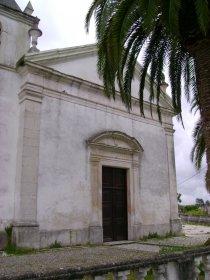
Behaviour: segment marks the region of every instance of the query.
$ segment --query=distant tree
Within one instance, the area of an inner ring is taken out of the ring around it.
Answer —
[[[196,198],[196,205],[199,206],[204,206],[205,204],[203,199],[201,198]]]
[[[181,193],[177,193],[177,197],[178,203],[181,203],[182,202],[181,197],[182,194]]]
[[[206,200],[206,204],[205,202],[206,206],[210,206],[210,201],[208,200]]]

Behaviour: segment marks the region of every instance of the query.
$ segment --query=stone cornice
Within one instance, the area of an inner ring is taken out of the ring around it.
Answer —
[[[89,44],[91,45],[86,45],[67,48],[50,50],[48,51],[44,51],[34,54],[26,54],[24,59],[26,60],[24,61],[30,61],[36,63],[40,63],[44,65],[46,65],[50,63],[58,63],[62,61],[66,61],[71,58],[76,57],[80,57],[84,56],[97,54],[97,48],[96,44]],[[161,94],[160,99],[163,104],[172,111],[173,111],[172,102],[171,104],[171,99],[165,92],[161,90]],[[137,77],[139,77],[141,72],[141,67],[140,63],[137,62],[135,69],[135,73]],[[149,89],[149,76],[147,73],[146,78],[146,83]]]
[[[17,64],[17,71],[21,74],[23,75],[27,73],[31,73],[37,75],[43,76],[47,79],[51,79],[52,80],[66,82],[72,84],[72,82],[76,83],[79,85],[85,85],[89,87],[94,87],[102,90],[103,88],[102,86],[92,83],[77,77],[62,73],[49,67],[43,66],[39,64],[33,62],[27,61],[22,62],[22,58]]]
[[[34,17],[25,13],[6,7],[2,5],[0,5],[0,15],[2,15],[26,24],[33,26],[35,19],[37,20],[38,19]]]
[[[95,44],[90,44],[88,45],[87,45],[72,47],[60,49],[56,49],[47,51],[43,51],[38,53],[32,54],[26,54],[25,56],[25,60],[37,63],[47,64],[52,63],[57,63],[61,61],[66,61],[71,58],[75,57],[80,57],[90,55],[97,54],[97,45]],[[172,111],[173,111],[172,102],[171,104],[171,99],[167,94],[162,91],[161,92],[160,100]],[[140,63],[137,62],[135,69],[135,75],[140,76],[141,71],[141,67]],[[149,89],[149,87],[150,80],[148,73],[146,76],[146,83]]]
[[[137,121],[159,127],[161,126],[157,116],[155,105],[153,107],[153,118],[150,113],[150,106],[149,102],[144,102],[145,117],[142,117],[139,111],[139,102],[137,98],[132,98],[132,111],[128,112],[126,108],[123,104],[119,95],[116,95],[115,101],[109,102],[108,98],[101,98],[104,94],[102,86],[68,75],[59,72],[51,68],[30,62],[26,62],[17,68],[18,73],[23,76],[23,83],[20,90],[26,92],[20,94],[20,103],[22,100],[22,95],[29,93],[38,93],[40,97],[48,96],[49,97],[64,100],[64,101],[99,110],[109,113],[114,114]],[[171,117],[173,116],[173,112],[162,107],[162,118],[163,120],[162,127],[171,126]],[[50,83],[57,83],[58,81],[61,88],[57,89]],[[93,98],[88,97],[91,91]],[[46,83],[47,79],[50,84]],[[63,87],[66,90],[62,90]],[[29,78],[26,76],[29,75]]]
[[[3,64],[0,63],[0,69],[2,69],[13,72],[17,72],[16,71],[15,67],[10,66]]]
[[[26,100],[30,100],[36,102],[41,103],[43,98],[42,92],[33,91],[29,90],[22,90],[19,94],[19,103],[21,103]]]
[[[38,63],[38,62],[42,62],[44,65],[47,61],[48,63],[50,62],[51,63],[55,61],[57,62],[61,60],[76,56],[78,57],[97,53],[97,49],[95,44],[89,44],[91,45],[87,45],[81,46],[64,48],[60,49],[56,49],[44,51],[38,53],[30,54],[26,54],[25,56],[25,60]]]
[[[70,85],[74,84],[78,87],[84,87],[89,89],[96,90],[103,94],[104,92],[103,86],[88,81],[83,79],[60,72],[49,67],[44,66],[30,61],[28,61],[23,58],[17,63],[18,73],[23,74],[28,72],[38,75],[43,76],[47,79],[58,81],[70,84]],[[172,117],[174,114],[173,110],[172,110],[168,108],[161,107],[161,109],[162,113],[166,114]],[[137,98],[133,97],[132,98],[132,103],[133,103],[132,107],[135,107],[138,103],[139,102]],[[150,103],[146,101],[144,103],[144,109],[149,110],[150,110]],[[153,113],[155,116],[156,106],[154,103],[152,106],[154,112]],[[118,98],[119,100],[119,92],[117,92],[116,100]]]

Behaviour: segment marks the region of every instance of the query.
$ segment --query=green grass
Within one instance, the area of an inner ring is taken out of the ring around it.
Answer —
[[[62,246],[60,242],[59,241],[58,243],[56,239],[55,242],[49,246],[50,249],[57,248],[62,248]]]
[[[203,208],[201,208],[197,205],[191,205],[181,206],[180,204],[179,208],[182,214],[185,214],[195,216],[203,216],[207,215],[207,211]]]
[[[173,233],[168,233],[164,236],[160,236],[156,233],[149,233],[149,235],[144,237],[141,239],[139,240],[142,241],[146,241],[153,240],[157,241],[158,240],[162,240],[174,237],[175,237],[177,236]]]
[[[152,268],[147,272],[146,278],[145,276],[144,280],[154,280],[154,276]]]
[[[48,247],[46,248],[37,249],[31,248],[19,248],[15,246],[11,243],[8,243],[4,250],[8,255],[21,255],[34,254],[38,252],[42,252],[47,250],[60,248],[64,247],[58,242],[56,241]]]
[[[23,255],[36,253],[38,250],[30,248],[17,248],[12,244],[8,244],[5,249],[4,251],[9,255]]]
[[[188,247],[179,247],[171,246],[167,247],[167,246],[165,247],[161,247],[160,252],[158,253],[163,254],[167,254],[174,253],[182,251],[189,249]]]
[[[198,223],[193,222],[183,221],[183,225],[190,225],[201,226],[210,227],[210,224]]]
[[[207,215],[207,212],[205,210],[201,209],[196,209],[194,210],[188,211],[187,214],[194,216],[203,216]]]

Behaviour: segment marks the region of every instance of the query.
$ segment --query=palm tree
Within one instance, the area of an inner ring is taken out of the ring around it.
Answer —
[[[192,135],[194,143],[193,147],[191,151],[191,159],[192,161],[195,165],[198,170],[201,170],[202,160],[206,152],[206,147],[203,129],[202,119],[200,118],[199,118],[195,125]],[[199,110],[200,105],[199,100],[198,98],[193,98],[192,102],[191,103],[191,112],[197,113]],[[207,187],[207,191],[209,191],[210,193],[210,191]]]
[[[199,100],[199,106],[202,122],[203,133],[206,146],[206,155],[208,168],[206,180],[208,189],[210,190],[210,0],[99,0],[93,0],[86,17],[86,27],[87,31],[92,17],[95,16],[96,29],[96,33],[98,44],[98,72],[103,81],[105,94],[109,97],[115,97],[115,85],[118,84],[119,89],[122,100],[126,105],[128,109],[131,109],[131,85],[134,74],[136,62],[142,49],[144,50],[144,59],[140,76],[139,93],[139,102],[141,114],[144,115],[143,103],[144,97],[144,88],[147,71],[150,75],[150,102],[156,100],[159,117],[161,119],[159,103],[159,99],[161,91],[162,74],[164,67],[168,68],[172,94],[172,100],[174,108],[179,118],[181,118],[181,105],[182,83],[184,87],[184,92],[188,100],[193,98]]]
[[[198,170],[202,169],[201,168],[202,161],[203,157],[206,152],[206,148],[205,139],[204,137],[202,120],[203,119],[199,118],[195,125],[192,135],[194,143],[193,147],[191,151],[191,159],[192,161],[195,165]],[[199,112],[199,107],[200,107],[198,98],[193,98],[192,102],[191,103],[191,112],[197,113],[198,110]],[[208,188],[207,191],[209,191]]]
[[[203,120],[199,119],[196,124],[194,129],[193,134],[194,145],[191,152],[191,159],[194,163],[198,170],[201,169],[201,165],[203,157],[206,151],[205,141],[203,131],[202,125],[202,121]]]

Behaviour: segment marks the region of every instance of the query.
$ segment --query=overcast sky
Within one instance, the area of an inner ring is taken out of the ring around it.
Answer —
[[[91,24],[90,33],[86,34],[84,27],[85,16],[92,1],[93,0],[31,0],[34,10],[33,15],[38,17],[40,20],[39,28],[43,31],[43,36],[39,40],[38,47],[41,51],[51,49],[68,47],[93,43],[95,42],[94,23]],[[204,160],[201,172],[199,174],[198,172],[190,161],[190,152],[193,144],[191,135],[194,123],[198,116],[196,117],[189,112],[189,106],[184,99],[183,102],[183,116],[185,129],[182,128],[181,124],[174,120],[174,127],[176,131],[174,136],[175,144],[175,149],[176,167],[178,192],[182,193],[182,197],[183,204],[187,204],[194,203],[196,198],[203,198],[205,201],[210,200],[210,196],[206,191],[204,181],[205,170],[206,164]],[[15,0],[23,11],[29,1],[28,0]]]

